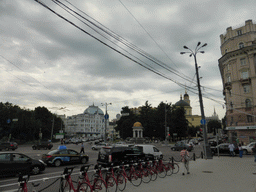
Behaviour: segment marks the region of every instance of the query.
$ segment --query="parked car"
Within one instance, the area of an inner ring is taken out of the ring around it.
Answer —
[[[229,143],[224,143],[220,144],[214,147],[211,147],[212,155],[217,155],[218,153],[218,149],[219,151],[219,153],[222,154],[226,154],[226,155],[230,154],[230,151],[228,145],[229,147]],[[235,145],[235,149],[234,150],[235,154],[239,154],[239,151],[238,146]]]
[[[135,145],[135,147],[138,147],[144,154],[148,154],[152,155],[156,158],[163,158],[163,154],[162,153],[156,146],[152,145]]]
[[[34,150],[39,149],[37,150],[44,149],[49,149],[50,150],[53,146],[53,144],[51,142],[47,141],[40,141],[42,142],[38,142],[37,144],[32,145],[32,149]]]
[[[252,149],[256,143],[256,142],[252,142],[246,146],[242,146],[243,152],[243,154],[247,155],[247,154],[251,153],[252,155]]]
[[[85,154],[78,153],[77,151],[70,149],[58,149],[51,151],[47,154],[43,154],[42,157],[43,162],[47,164],[48,165],[52,165],[57,167],[63,164],[69,164],[80,163],[84,164],[88,162],[89,160],[89,156]]]
[[[123,162],[128,162],[132,160],[136,160],[140,159],[145,160],[152,160],[154,159],[153,155],[144,154],[140,149],[136,147],[132,147],[123,145],[124,146],[118,145],[116,146],[110,146],[102,147],[98,154],[97,164],[99,164],[103,166],[103,167],[107,167],[111,165],[111,164],[116,165],[118,165]]]
[[[9,150],[13,150],[13,151],[18,148],[18,144],[15,142],[1,142],[0,145],[0,150],[4,150],[8,151]]]
[[[185,146],[188,151],[192,151],[193,150],[193,146],[185,143],[183,142],[178,142],[176,143],[175,144],[172,148],[171,146],[171,150],[176,151],[180,151],[184,149]]]
[[[45,170],[45,168],[46,164],[43,161],[39,160],[33,159],[26,155],[21,153],[11,152],[0,152],[0,175],[3,176],[9,176],[14,175],[14,176],[20,173],[25,174],[32,174],[36,175]]]
[[[99,150],[103,147],[108,146],[108,144],[106,143],[99,143],[94,145],[90,148],[93,150]]]

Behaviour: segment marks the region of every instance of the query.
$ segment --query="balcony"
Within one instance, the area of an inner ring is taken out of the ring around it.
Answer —
[[[248,79],[240,79],[240,81],[242,84],[243,85],[247,84],[251,84],[251,78],[246,78]]]

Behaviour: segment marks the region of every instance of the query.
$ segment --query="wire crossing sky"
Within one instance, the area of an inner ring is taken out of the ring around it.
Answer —
[[[90,105],[94,104],[100,107],[100,103],[111,102],[108,111],[112,120],[123,106],[136,107],[144,105],[147,100],[155,108],[162,100],[173,104],[180,100],[180,95],[185,93],[185,88],[190,97],[193,114],[200,114],[195,76],[194,62],[192,58],[179,54],[185,45],[192,49],[196,46],[198,41],[209,44],[204,48],[205,54],[197,55],[200,76],[206,116],[212,116],[214,108],[221,119],[225,114],[224,102],[222,92],[222,83],[218,66],[218,60],[221,56],[219,35],[225,33],[227,27],[231,26],[235,28],[244,25],[244,21],[250,19],[254,20],[254,1],[250,1],[246,4],[239,1],[189,1],[164,1],[157,2],[152,0],[144,1],[140,0],[136,1],[121,0],[111,1],[89,0],[85,1],[45,0],[39,1],[60,15],[54,14],[35,1],[25,0],[21,2],[3,0],[0,5],[1,39],[0,65],[1,71],[1,102],[8,102],[28,108],[33,109],[38,106],[53,107],[66,107],[67,111],[58,111],[59,114],[71,115],[81,113]]]

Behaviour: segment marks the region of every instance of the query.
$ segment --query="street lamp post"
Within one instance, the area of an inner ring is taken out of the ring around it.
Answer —
[[[54,123],[54,115],[53,117],[52,123],[51,136],[51,142],[52,140],[53,135]],[[67,107],[62,107],[58,108],[55,112],[55,114],[58,110],[62,110],[66,108]]]
[[[205,158],[208,159],[212,158],[212,156],[208,142],[206,130],[205,119],[204,109],[203,104],[202,96],[200,83],[198,69],[197,61],[196,57],[197,53],[204,53],[204,51],[199,51],[201,48],[206,46],[207,45],[206,43],[201,46],[200,47],[201,43],[202,42],[198,42],[197,47],[196,45],[195,51],[192,51],[191,49],[186,46],[182,47],[185,49],[187,49],[190,51],[184,52],[180,52],[180,54],[190,53],[189,54],[190,58],[192,56],[194,57],[196,73],[197,77],[197,83],[199,95],[200,108],[201,112],[202,119],[201,122],[203,124],[203,128],[204,146],[204,150]]]
[[[109,118],[107,111],[107,105],[112,105],[112,103],[101,103],[103,107],[105,104],[106,110],[106,112],[104,117],[105,125],[104,140],[105,144],[107,141],[107,137],[106,139],[107,131],[107,122]]]

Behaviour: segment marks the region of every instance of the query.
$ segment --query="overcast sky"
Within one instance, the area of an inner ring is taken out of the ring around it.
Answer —
[[[105,112],[105,107],[100,103],[113,103],[107,107],[111,119],[115,118],[123,106],[136,107],[144,105],[146,101],[155,108],[161,101],[175,104],[185,92],[185,85],[190,98],[193,115],[201,115],[196,83],[194,57],[189,57],[189,53],[181,56],[180,51],[187,51],[182,47],[185,45],[194,50],[199,41],[208,45],[199,50],[205,51],[204,55],[198,52],[197,58],[201,80],[205,116],[212,116],[214,109],[221,119],[225,116],[224,98],[222,94],[223,87],[218,65],[218,60],[221,56],[220,51],[220,35],[225,33],[227,28],[231,26],[234,29],[244,25],[245,21],[251,18],[254,23],[256,0],[160,0],[70,0],[72,5],[63,0],[60,0],[81,15],[78,20],[52,1],[42,0],[47,6],[74,24],[67,22],[35,1],[31,0],[1,0],[0,7],[0,88],[1,102],[7,102],[32,110],[39,106],[44,106],[54,113],[60,114],[73,115],[81,113],[93,103]],[[88,19],[95,25],[89,24],[95,28],[88,27],[88,20],[83,19]],[[104,34],[101,28],[109,32],[111,36]],[[142,55],[146,55],[152,59],[147,59]],[[101,29],[95,27],[96,23]],[[115,40],[113,35],[118,36]]]

